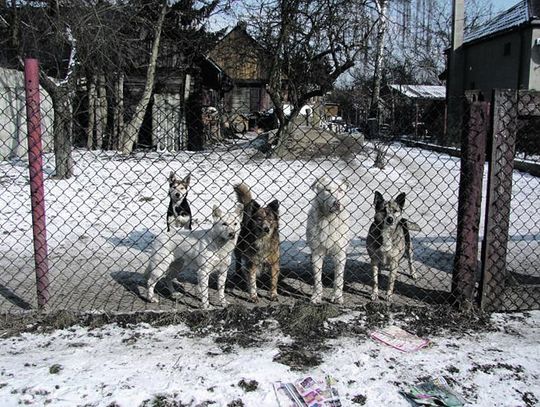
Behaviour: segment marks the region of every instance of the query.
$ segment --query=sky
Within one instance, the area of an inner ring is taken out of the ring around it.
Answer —
[[[518,3],[518,0],[492,0],[493,7],[495,12],[505,10],[509,8]]]

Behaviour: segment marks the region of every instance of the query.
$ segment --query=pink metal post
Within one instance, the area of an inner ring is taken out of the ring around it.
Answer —
[[[44,308],[49,298],[48,262],[46,230],[43,168],[42,157],[41,124],[39,82],[39,68],[37,59],[26,59],[24,66],[25,70],[24,74],[25,78],[26,103],[28,138],[28,149],[30,182],[34,248],[35,266],[37,286],[37,301],[40,309]]]

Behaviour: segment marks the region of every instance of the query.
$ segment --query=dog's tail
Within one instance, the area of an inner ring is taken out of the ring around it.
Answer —
[[[252,200],[252,195],[249,187],[244,183],[239,183],[241,184],[234,185],[233,188],[236,194],[238,200],[241,204],[245,205],[249,204]]]
[[[403,229],[405,239],[407,260],[408,260],[408,264],[411,276],[414,279],[416,279],[416,270],[413,263],[413,246],[410,234],[410,231],[419,231],[420,227],[415,223],[406,219],[401,219],[400,223]]]

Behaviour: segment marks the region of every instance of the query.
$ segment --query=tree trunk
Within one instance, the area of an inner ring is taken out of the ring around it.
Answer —
[[[88,104],[88,123],[86,131],[87,139],[87,147],[89,151],[94,148],[95,119],[96,111],[96,98],[97,100],[95,81],[95,76],[91,75],[93,76],[88,77],[87,82]]]
[[[106,82],[104,74],[100,74],[97,79],[97,89],[96,112],[96,149],[103,149],[103,142],[106,135],[107,127],[107,107],[106,86]]]
[[[49,94],[52,100],[54,112],[53,129],[53,135],[55,159],[55,179],[66,179],[73,176],[74,164],[72,156],[72,137],[73,115],[73,91],[71,90],[72,82],[68,80],[59,85],[54,82],[41,71],[40,74],[40,83]]]
[[[147,71],[147,76],[144,91],[140,101],[137,105],[133,116],[129,122],[124,127],[122,131],[122,144],[120,147],[123,154],[130,154],[133,150],[135,144],[149,103],[152,95],[154,84],[160,40],[164,19],[167,9],[167,4],[165,3],[162,8],[156,28],[151,55]]]
[[[55,114],[53,124],[54,151],[55,155],[55,178],[60,179],[67,179],[74,175],[74,164],[72,156],[72,134],[73,112],[71,93],[63,88],[61,88],[51,94]]]
[[[380,96],[380,92],[384,62],[384,46],[387,28],[388,0],[376,0],[377,9],[379,14],[379,21],[376,40],[375,63],[374,69],[373,88],[370,110],[370,117],[377,117],[379,109]]]
[[[111,149],[117,150],[122,144],[120,143],[121,131],[124,125],[124,96],[123,92],[124,82],[124,76],[122,72],[120,72],[117,77],[115,81],[114,98],[114,113],[113,132],[111,136]]]

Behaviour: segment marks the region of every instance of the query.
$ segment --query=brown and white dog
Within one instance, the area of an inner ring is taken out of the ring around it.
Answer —
[[[249,187],[244,182],[234,186],[238,201],[244,206],[242,225],[235,249],[236,272],[241,273],[243,269],[247,278],[250,301],[258,302],[257,283],[257,277],[266,268],[270,268],[271,278],[271,291],[270,296],[273,301],[278,300],[277,287],[280,270],[279,231],[279,201],[274,200],[264,207],[254,200]]]
[[[378,300],[378,282],[379,270],[382,268],[389,270],[389,279],[387,291],[387,298],[389,302],[392,298],[399,262],[404,255],[407,255],[409,269],[413,279],[416,279],[416,271],[413,264],[413,249],[410,234],[410,230],[417,231],[421,229],[417,224],[402,217],[406,194],[401,192],[393,199],[385,201],[381,193],[377,191],[374,197],[375,217],[373,222],[370,227],[366,241],[367,251],[370,258],[373,278],[373,288],[371,297],[373,301]]]

